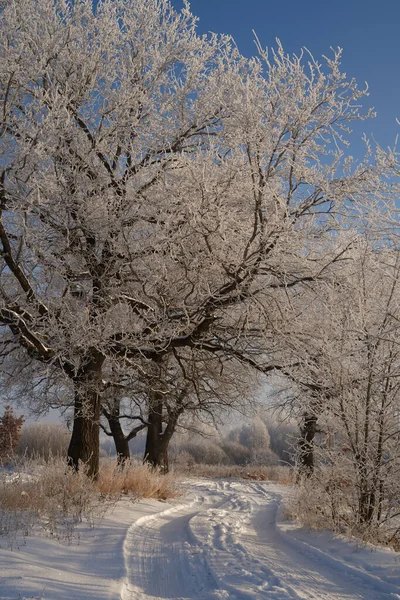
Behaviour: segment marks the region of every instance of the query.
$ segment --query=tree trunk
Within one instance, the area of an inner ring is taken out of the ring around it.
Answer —
[[[359,497],[359,519],[361,524],[366,525],[371,523],[373,518],[375,507],[375,491],[368,489],[368,484],[364,484]]]
[[[164,472],[168,472],[168,444],[166,448],[163,443],[162,420],[163,401],[159,394],[153,394],[149,404],[148,422],[145,451],[144,456],[144,461],[153,467],[159,468]]]
[[[168,450],[169,444],[176,427],[179,417],[184,409],[179,409],[169,412],[165,429],[163,430],[163,416],[162,412],[163,406],[162,396],[157,402],[152,404],[149,410],[149,414],[147,430],[146,445],[144,457],[144,461],[153,467],[158,468],[164,473],[168,473],[169,469]]]
[[[127,438],[124,434],[121,424],[120,419],[112,415],[108,415],[107,418],[112,436],[115,444],[117,459],[118,464],[122,465],[126,462],[130,460],[130,454],[129,443]]]
[[[317,419],[316,415],[309,414],[305,414],[303,424],[301,428],[300,455],[300,467],[307,475],[311,475],[314,470],[314,441],[317,430]]]
[[[100,403],[99,386],[101,378],[101,370],[104,359],[100,353],[94,350],[86,360],[76,376],[73,380],[75,387],[74,419],[72,433],[68,451],[68,464],[78,471],[80,461],[86,466],[88,477],[97,478],[99,467],[99,440],[100,418]]]
[[[149,432],[151,428],[149,426],[148,430],[148,434],[146,440],[146,445],[144,458],[144,462],[149,464],[151,467],[160,469],[161,472],[165,474],[169,471],[168,447],[168,443],[163,439],[163,435],[156,443],[150,438],[149,440]]]

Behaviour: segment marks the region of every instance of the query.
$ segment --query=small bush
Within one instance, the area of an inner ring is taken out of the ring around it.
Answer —
[[[360,522],[358,511],[359,493],[356,482],[350,477],[346,476],[345,464],[341,463],[340,465],[322,466],[315,468],[314,473],[308,477],[298,473],[296,491],[288,506],[288,510],[292,518],[296,518],[301,524],[312,529],[323,529],[342,534],[348,537],[354,537],[364,541],[382,545],[389,545],[398,551],[400,547],[400,514],[397,496],[395,502],[395,509],[392,513],[387,510],[388,518],[379,523],[375,521],[365,522]]]
[[[0,472],[0,535],[7,537],[11,546],[30,533],[36,525],[50,535],[70,543],[77,524],[84,520],[93,525],[96,520],[103,515],[107,507],[105,503],[100,503],[93,483],[86,475],[84,470],[76,474],[71,468],[66,466],[65,461],[60,459],[54,459],[47,463],[40,463],[31,461],[12,474],[5,472]]]

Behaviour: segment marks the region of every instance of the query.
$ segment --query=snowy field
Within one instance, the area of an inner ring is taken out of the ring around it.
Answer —
[[[192,599],[273,600],[302,599],[307,600],[400,599],[400,555],[388,550],[377,550],[336,539],[326,533],[307,532],[281,520],[281,501],[287,490],[277,484],[234,480],[192,480],[186,483],[188,495],[169,504],[151,500],[133,504],[123,500],[93,531],[83,526],[69,547],[49,538],[31,536],[17,549],[9,550],[3,540],[0,551],[0,598],[8,600],[131,600]]]

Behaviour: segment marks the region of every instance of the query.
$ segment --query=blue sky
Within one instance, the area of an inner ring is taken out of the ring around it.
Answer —
[[[356,132],[372,135],[383,146],[392,145],[395,137],[400,131],[395,119],[400,117],[400,0],[285,0],[281,1],[263,0],[191,0],[192,13],[200,18],[199,32],[209,31],[232,34],[242,54],[250,56],[255,53],[252,30],[255,30],[263,46],[274,46],[276,37],[280,39],[288,53],[297,53],[302,46],[306,46],[317,58],[328,53],[330,46],[343,48],[343,71],[357,80],[360,86],[367,80],[370,90],[370,97],[364,100],[365,106],[374,106],[379,116],[372,121],[364,121]],[[182,8],[182,0],[171,0],[175,8]]]

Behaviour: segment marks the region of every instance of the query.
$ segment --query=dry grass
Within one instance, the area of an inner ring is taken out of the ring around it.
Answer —
[[[274,481],[286,485],[291,485],[294,479],[292,469],[288,467],[274,466],[256,466],[218,465],[196,464],[195,467],[180,468],[178,472],[188,476],[193,475],[194,470],[196,477],[217,478],[238,478],[255,480],[260,481]]]
[[[123,494],[129,494],[138,498],[152,498],[160,500],[165,500],[176,497],[178,493],[176,482],[176,476],[170,473],[165,475],[145,464],[137,462],[126,463],[123,467],[117,465],[115,461],[104,461],[101,466],[98,480],[96,485],[102,495],[114,497]]]
[[[83,521],[93,527],[122,495],[127,495],[136,500],[140,498],[150,498],[165,500],[179,496],[177,473],[164,474],[138,462],[129,463],[122,467],[117,465],[116,461],[105,460],[101,463],[99,477],[96,482],[87,477],[83,467],[78,473],[67,467],[64,459],[53,458],[48,461],[29,461],[15,467],[13,474],[0,470],[0,535],[6,539],[9,546],[16,546],[35,529],[70,544],[75,534],[76,526]],[[251,479],[261,481],[270,480],[285,484],[292,483],[292,470],[286,467],[230,466],[197,465],[181,475],[194,475],[198,477],[223,478],[227,477]]]
[[[70,544],[75,535],[77,525],[83,521],[92,526],[99,522],[110,507],[125,493],[136,500],[142,497],[164,500],[178,496],[174,475],[163,475],[145,465],[132,463],[122,468],[113,461],[106,461],[101,466],[99,478],[96,482],[87,477],[84,467],[77,473],[67,466],[64,459],[54,458],[47,462],[30,460],[15,467],[14,472],[0,471],[0,535],[10,547],[18,546],[35,529]]]
[[[36,527],[53,537],[70,543],[77,525],[84,520],[92,526],[101,519],[111,503],[111,499],[101,499],[93,483],[86,475],[83,468],[78,474],[65,465],[65,460],[59,459],[54,459],[49,462],[43,462],[31,461],[23,466],[19,465],[20,471],[9,474],[3,471],[0,475],[0,536],[5,536],[10,546],[16,545]]]
[[[400,548],[400,515],[380,524],[374,522],[361,524],[358,515],[358,501],[357,488],[339,475],[334,481],[328,479],[329,473],[328,469],[318,469],[311,478],[297,476],[297,485],[295,489],[295,493],[286,506],[288,518],[295,519],[307,528],[319,530],[329,530],[347,537],[376,545],[388,546],[399,552]]]

